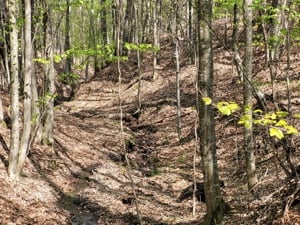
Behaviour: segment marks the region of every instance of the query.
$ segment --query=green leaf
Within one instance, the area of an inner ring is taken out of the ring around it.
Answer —
[[[58,54],[54,55],[54,56],[53,60],[54,58],[54,62],[59,63],[61,62],[64,57],[66,57],[66,55],[64,54],[61,55]]]
[[[202,100],[205,104],[206,105],[210,105],[212,103],[212,99],[208,97],[203,97]]]
[[[270,125],[275,123],[277,122],[271,119],[265,118],[262,120],[262,123],[265,125]]]
[[[263,121],[262,119],[255,119],[257,120],[253,120],[254,125],[255,124],[259,124],[262,125],[263,124],[262,120]]]
[[[231,111],[231,113],[233,113],[239,110],[240,110],[240,108],[238,104],[234,102],[230,102],[228,106]]]
[[[282,120],[280,120],[274,125],[279,127],[283,127],[287,126],[287,122],[286,121],[281,119]]]
[[[284,137],[283,132],[279,129],[274,127],[270,127],[272,128],[269,128],[269,133],[271,137],[275,137],[279,139],[282,139]]]
[[[244,126],[246,129],[250,129],[252,126],[251,120],[251,116],[249,115],[243,115],[240,119],[238,123],[238,124],[243,125],[244,125]]]
[[[46,65],[46,64],[50,64],[50,61],[44,58],[34,58],[33,61],[38,63]]]
[[[292,126],[288,126],[290,125],[283,127],[286,129],[286,133],[289,134],[297,134],[298,132],[296,128]]]
[[[251,112],[252,108],[252,105],[250,104],[246,105],[244,107],[244,112],[246,113]]]
[[[280,118],[286,118],[289,114],[289,112],[283,111],[280,111],[276,112],[276,115]]]
[[[266,113],[265,115],[265,119],[270,119],[275,120],[277,117],[278,116],[274,113]]]
[[[229,105],[228,102],[218,102],[217,105],[217,107],[219,111],[221,114],[229,116],[231,113],[231,111],[228,105]]]
[[[253,113],[258,114],[262,114],[263,112],[261,109],[257,109],[253,111]]]
[[[274,113],[272,113],[271,118],[271,119],[275,120],[277,117],[278,116]]]
[[[293,116],[293,117],[297,119],[299,119],[300,117],[300,113],[298,113]]]

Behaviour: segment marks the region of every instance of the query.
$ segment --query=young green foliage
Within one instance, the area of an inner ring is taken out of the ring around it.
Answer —
[[[271,112],[264,114],[262,110],[258,109],[253,111],[254,117],[253,124],[263,126],[269,128],[269,135],[278,139],[282,139],[286,135],[293,135],[298,134],[298,130],[293,126],[288,124],[287,119],[289,113],[285,111]],[[220,101],[215,106],[222,115],[228,116],[240,110],[240,108],[238,104],[234,102],[230,102]],[[248,129],[252,127],[252,117],[249,115],[242,115],[237,123],[244,126]],[[202,101],[203,101],[205,105],[209,105],[213,104],[211,98],[207,97],[202,97]],[[296,118],[300,118],[300,114],[296,114],[292,117]],[[245,106],[245,111],[250,110],[249,106]]]
[[[127,50],[133,50],[141,52],[157,52],[161,49],[159,47],[155,46],[154,46],[151,44],[147,44],[143,43],[139,44],[129,43],[125,43],[124,46]]]

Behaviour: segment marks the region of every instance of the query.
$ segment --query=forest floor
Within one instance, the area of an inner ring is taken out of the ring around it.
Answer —
[[[134,182],[139,210],[144,224],[186,225],[199,224],[205,213],[205,203],[196,202],[196,216],[192,214],[193,202],[190,198],[178,204],[177,199],[181,191],[193,182],[193,156],[196,148],[195,135],[196,108],[195,87],[195,79],[196,67],[184,59],[181,63],[182,67],[180,72],[182,112],[182,139],[178,139],[176,124],[176,89],[174,47],[167,38],[162,44],[161,57],[158,70],[158,80],[152,81],[151,55],[145,55],[142,70],[142,109],[138,119],[132,114],[136,111],[137,80],[137,71],[135,58],[130,56],[129,61],[121,63],[123,81],[120,87],[124,116],[124,137],[129,160],[131,164],[131,171],[127,169],[124,150],[121,144],[120,119],[118,96],[118,77],[116,64],[112,64],[99,75],[82,84],[72,101],[64,102],[55,108],[55,143],[52,148],[36,145],[31,148],[22,179],[17,184],[8,180],[7,173],[9,130],[3,126],[0,129],[1,134],[4,139],[0,148],[0,156],[3,163],[0,163],[0,224],[39,224],[43,225],[58,224],[94,225],[99,224],[131,225],[137,224],[136,207],[130,180],[130,175]],[[288,188],[288,179],[279,167],[276,160],[268,160],[273,153],[256,145],[258,162],[257,171],[259,182],[250,193],[247,189],[244,161],[241,152],[243,144],[243,128],[237,124],[238,116],[222,116],[216,113],[216,133],[219,173],[220,177],[225,183],[222,193],[225,201],[229,203],[231,209],[224,219],[224,224],[300,224],[300,204],[291,207],[283,218],[285,199],[292,192]],[[234,101],[241,105],[242,101],[242,87],[234,72],[231,52],[216,44],[214,51],[215,89],[215,101]],[[300,64],[295,59],[300,56],[292,52],[293,61],[292,76],[292,104],[294,112],[300,112],[299,104],[300,88],[298,81],[300,76]],[[262,69],[254,78],[263,91],[270,94],[268,69]],[[276,84],[283,103],[286,98],[285,83],[282,79]],[[202,180],[199,155],[196,159],[196,175],[198,180]],[[300,153],[298,147],[292,156],[295,163],[300,164]],[[284,77],[284,62],[278,75]],[[255,55],[257,62],[263,59]]]

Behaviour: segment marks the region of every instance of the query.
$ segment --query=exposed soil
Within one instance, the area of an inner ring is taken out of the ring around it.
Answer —
[[[123,148],[121,144],[120,119],[118,96],[118,77],[116,64],[112,64],[98,76],[82,84],[72,101],[62,103],[55,108],[55,143],[52,148],[36,145],[32,147],[20,182],[15,183],[8,180],[7,173],[8,149],[2,140],[0,171],[0,224],[30,224],[61,224],[92,225],[101,224],[132,225],[138,223],[135,205]],[[175,66],[172,53],[173,47],[166,40],[162,48],[157,80],[151,81],[151,56],[145,56],[143,65],[142,96],[142,109],[139,115],[134,115],[136,109],[137,80],[136,65],[133,57],[127,62],[122,63],[123,82],[121,88],[125,143],[131,165],[130,172],[134,182],[140,211],[144,224],[188,225],[199,224],[205,213],[205,203],[196,202],[196,217],[192,213],[193,201],[189,199],[179,203],[177,199],[181,191],[192,182],[193,170],[193,155],[196,147],[195,140],[196,101],[195,94],[195,66],[183,60],[180,74],[182,105],[182,140],[178,139],[176,124],[176,99]],[[262,147],[258,145],[261,134],[257,138],[257,150],[259,183],[250,193],[247,188],[243,156],[241,156],[243,128],[237,125],[238,116],[222,116],[216,113],[216,126],[218,161],[220,177],[225,183],[222,193],[226,202],[230,205],[231,211],[224,219],[224,224],[300,224],[300,204],[291,207],[283,221],[283,213],[286,197],[291,194],[286,176],[282,171],[275,160],[267,160],[273,153],[268,150],[264,151]],[[234,101],[242,105],[242,87],[233,71],[232,54],[219,45],[215,50],[215,85],[216,101]],[[300,72],[299,62],[293,61],[291,84],[293,88],[292,97],[292,111],[299,112],[299,94],[300,90],[298,81]],[[283,78],[276,84],[282,104],[286,106],[285,75],[285,61],[281,62],[279,77]],[[259,71],[255,78],[264,92],[270,93],[269,76],[268,69]],[[298,149],[299,135],[294,139],[295,147],[293,159],[296,164],[300,162],[300,154]],[[9,129],[2,126],[0,130],[6,144],[9,144]],[[201,180],[200,160],[197,156],[197,179]],[[295,52],[291,57],[295,60],[300,56]],[[295,126],[299,127],[299,122],[295,120]]]

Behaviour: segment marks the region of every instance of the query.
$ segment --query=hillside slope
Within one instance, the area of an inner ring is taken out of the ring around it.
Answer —
[[[2,163],[0,163],[0,182],[2,190],[0,194],[0,224],[120,224],[137,224],[136,210],[123,149],[121,145],[120,121],[116,64],[112,64],[101,73],[90,81],[82,84],[74,99],[56,107],[55,128],[55,145],[51,148],[36,145],[31,149],[26,165],[23,178],[19,184],[8,181],[6,171],[8,154],[3,142],[0,151]],[[128,62],[122,63],[123,82],[121,88],[124,118],[124,135],[129,159],[131,163],[131,175],[133,179],[138,200],[139,209],[145,224],[197,224],[205,214],[205,203],[196,202],[196,217],[192,216],[192,199],[178,203],[177,199],[181,190],[192,183],[193,165],[193,156],[195,149],[195,122],[196,118],[195,103],[195,66],[183,61],[180,75],[182,104],[182,140],[178,140],[176,126],[176,99],[175,66],[172,57],[172,45],[165,43],[162,49],[157,81],[151,81],[151,56],[146,56],[143,64],[142,99],[143,103],[141,113],[137,119],[133,114],[136,109],[137,79],[134,57]],[[232,208],[232,212],[225,217],[224,224],[281,224],[282,202],[286,193],[286,176],[270,161],[259,164],[258,173],[260,181],[251,194],[247,189],[242,157],[240,153],[242,142],[242,127],[237,126],[237,118],[217,115],[216,119],[217,147],[221,179],[226,183],[222,195]],[[241,103],[242,95],[242,88],[233,75],[232,59],[230,53],[220,47],[215,49],[215,79],[216,101],[225,100]],[[299,205],[290,210],[290,224],[300,224]],[[0,131],[6,143],[9,143],[9,130],[1,126]],[[200,158],[196,157],[197,179],[201,180]],[[265,81],[267,71],[262,71],[256,76],[261,82]],[[259,160],[267,158],[267,154],[261,154]],[[294,154],[299,163],[299,152]]]

